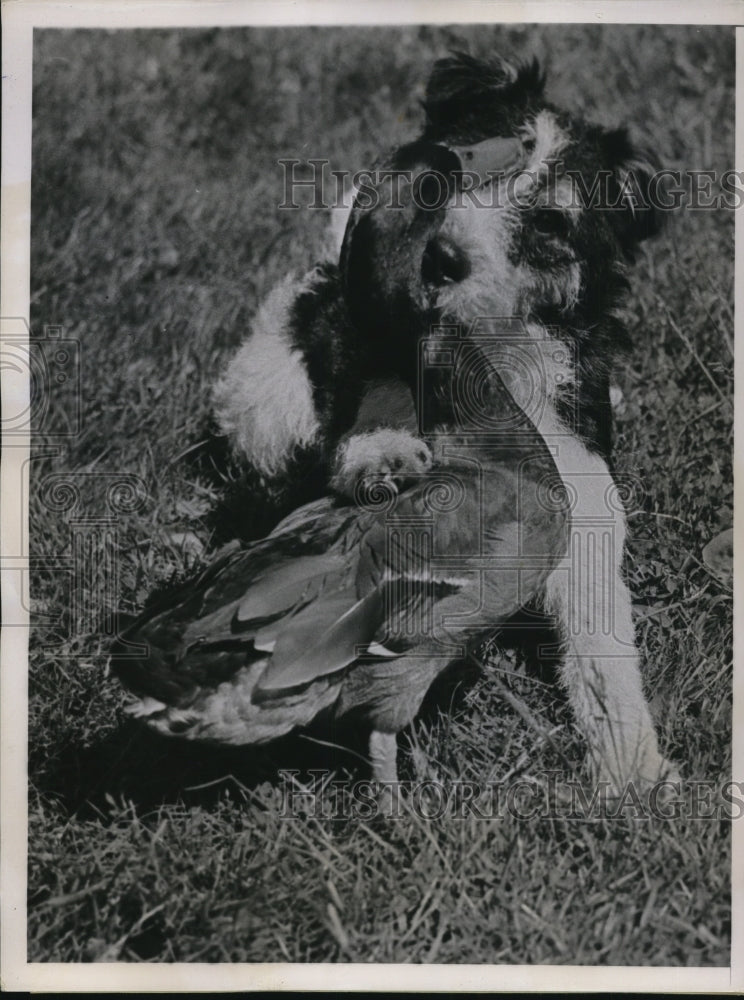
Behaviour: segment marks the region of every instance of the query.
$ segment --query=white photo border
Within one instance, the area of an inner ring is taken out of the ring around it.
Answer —
[[[28,963],[26,959],[27,743],[27,660],[27,628],[5,628],[0,647],[1,792],[2,796],[0,877],[2,889],[1,980],[5,990],[198,992],[275,990],[558,991],[621,991],[733,993],[744,989],[744,920],[741,908],[744,885],[744,825],[732,822],[732,968],[659,968],[453,965],[418,966],[350,964],[132,964]],[[7,0],[3,5],[2,260],[1,315],[29,320],[30,278],[31,115],[33,28],[97,28],[454,23],[625,23],[735,25],[744,21],[744,7],[735,0],[715,2],[628,2],[624,0],[518,3],[470,0],[365,0],[352,5],[344,0],[260,0],[132,2],[128,0],[70,0],[66,3]],[[4,441],[0,482],[2,495],[0,534],[3,621],[27,625],[28,554],[21,551],[18,524],[27,539],[27,515],[22,498],[27,496],[28,440],[16,437],[9,448]],[[744,779],[744,698],[735,681],[741,679],[742,629],[735,632],[734,735],[734,778]],[[736,213],[736,385],[744,386],[741,319],[744,314],[743,219]],[[744,98],[741,67],[744,57],[744,29],[737,28],[736,169],[744,168]],[[28,383],[3,373],[3,412],[17,412],[29,399]],[[744,404],[737,391],[735,411],[735,483],[741,483]],[[742,584],[742,525],[736,503],[735,579]],[[735,622],[744,611],[739,585],[735,587]]]

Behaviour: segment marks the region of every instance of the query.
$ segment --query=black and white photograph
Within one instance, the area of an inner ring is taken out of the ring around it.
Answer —
[[[744,188],[735,157],[736,28],[730,23],[513,21],[488,4],[461,20],[453,3],[445,20],[361,22],[339,8],[334,22],[282,23],[212,23],[37,25],[32,30],[27,134],[30,191],[4,166],[4,233],[28,242],[28,311],[8,292],[2,312],[3,419],[4,771],[21,770],[27,825],[18,864],[4,879],[24,878],[25,918],[9,932],[26,950],[26,968],[66,964],[99,985],[140,965],[140,983],[167,989],[154,966],[241,968],[240,988],[258,988],[250,968],[328,969],[327,988],[371,982],[376,967],[416,967],[430,989],[448,983],[446,967],[469,967],[470,982],[497,989],[510,967],[563,967],[565,989],[595,969],[605,989],[623,989],[637,972],[651,989],[682,983],[724,990],[732,975],[732,833],[744,814],[744,784],[733,759],[734,397],[734,227]]]

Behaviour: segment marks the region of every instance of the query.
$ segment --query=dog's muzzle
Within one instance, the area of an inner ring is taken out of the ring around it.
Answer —
[[[347,306],[356,328],[367,333],[367,343],[376,344],[381,364],[408,342],[417,343],[418,337],[436,319],[435,308],[441,287],[464,281],[471,274],[471,263],[464,249],[442,230],[445,219],[456,195],[480,187],[518,169],[526,156],[521,141],[513,137],[495,137],[470,145],[446,145],[420,140],[398,148],[374,174],[364,193],[360,192],[349,218],[339,261]]]
[[[446,148],[459,160],[459,169],[454,172],[453,182],[456,187],[476,190],[491,182],[495,176],[507,175],[521,168],[525,160],[523,144],[518,138],[494,137],[470,146],[451,146]],[[470,263],[462,249],[446,236],[438,234],[429,241],[424,252],[421,269],[421,276],[425,285],[436,288],[466,280],[470,273]]]
[[[439,288],[447,284],[457,283],[467,278],[470,272],[470,264],[464,252],[453,241],[442,235],[438,235],[430,239],[425,249],[421,267],[421,276],[425,285]]]

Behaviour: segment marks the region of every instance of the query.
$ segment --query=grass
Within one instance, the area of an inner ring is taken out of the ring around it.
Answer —
[[[392,824],[339,813],[349,791],[330,786],[323,797],[338,815],[283,816],[281,768],[334,768],[339,779],[358,775],[359,735],[338,729],[290,737],[266,748],[221,752],[160,741],[122,719],[123,692],[106,675],[105,612],[138,610],[152,590],[183,574],[215,545],[213,510],[224,502],[225,488],[199,461],[211,383],[246,332],[258,301],[287,270],[312,263],[327,222],[322,212],[280,212],[279,157],[328,157],[335,169],[367,166],[379,148],[416,134],[422,83],[432,59],[453,47],[541,56],[549,65],[553,100],[601,122],[640,124],[668,167],[726,170],[733,162],[733,30],[668,27],[496,26],[181,32],[40,32],[35,39],[32,234],[32,327],[38,337],[49,323],[80,344],[80,432],[53,442],[42,431],[74,425],[75,388],[54,390],[32,463],[31,540],[35,626],[31,639],[28,944],[30,961],[333,961],[716,966],[730,963],[729,824],[719,819],[462,818],[452,800],[437,820],[411,814]],[[627,408],[619,423],[617,465],[643,485],[631,503],[627,573],[635,599],[647,689],[665,751],[689,778],[721,784],[731,776],[731,592],[701,565],[703,544],[732,522],[733,215],[724,211],[676,212],[664,234],[642,251],[626,313],[636,348],[620,377]],[[580,777],[583,748],[557,689],[507,660],[503,679],[553,737],[542,741],[483,674],[440,686],[401,745],[403,776],[478,783],[518,777],[543,790],[548,770],[572,764]],[[135,502],[123,505],[97,563],[72,589],[53,561],[72,553],[73,518],[111,516],[108,488],[121,475],[134,476]],[[65,510],[51,488],[63,473],[79,491],[76,508]],[[245,532],[261,533],[273,513],[245,512]]]

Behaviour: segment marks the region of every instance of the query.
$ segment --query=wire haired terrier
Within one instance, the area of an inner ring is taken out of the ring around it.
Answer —
[[[536,61],[516,68],[501,60],[484,62],[458,52],[435,63],[426,91],[423,135],[386,156],[358,189],[337,260],[324,261],[302,278],[289,276],[273,290],[257,312],[252,330],[214,390],[215,415],[232,444],[267,480],[285,475],[298,451],[315,449],[326,466],[329,484],[341,496],[354,497],[359,485],[378,475],[397,485],[425,473],[438,461],[424,438],[426,398],[413,399],[418,341],[436,327],[459,330],[477,346],[484,322],[491,325],[482,367],[495,371],[550,449],[571,504],[570,542],[565,554],[536,603],[557,625],[562,647],[561,677],[597,776],[619,791],[630,781],[643,786],[676,777],[675,767],[662,756],[643,691],[629,593],[620,573],[626,532],[622,484],[615,484],[609,469],[612,433],[611,373],[627,337],[617,309],[627,288],[626,269],[639,242],[656,231],[659,219],[647,195],[655,168],[650,158],[636,154],[625,130],[594,126],[553,107],[543,98],[544,78]]]

